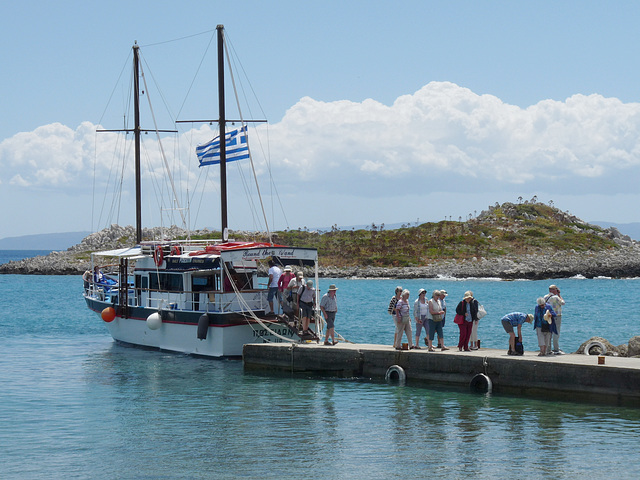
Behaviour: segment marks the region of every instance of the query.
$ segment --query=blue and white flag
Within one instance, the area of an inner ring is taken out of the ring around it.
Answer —
[[[226,162],[229,162],[249,158],[247,142],[247,128],[246,126],[239,130],[237,129],[225,134],[226,156]],[[199,160],[199,166],[212,165],[220,163],[220,137],[218,136],[205,144],[201,145],[196,148],[196,153]]]

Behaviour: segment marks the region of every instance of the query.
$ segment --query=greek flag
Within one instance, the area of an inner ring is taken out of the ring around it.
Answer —
[[[247,126],[232,131],[225,134],[226,156],[226,162],[229,162],[249,158],[247,142]],[[220,163],[220,138],[219,136],[204,144],[196,147],[196,153],[199,160],[199,166],[213,165]]]

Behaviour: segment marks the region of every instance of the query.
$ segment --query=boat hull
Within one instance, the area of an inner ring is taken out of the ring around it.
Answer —
[[[241,357],[244,344],[252,343],[281,343],[287,341],[279,336],[298,341],[296,332],[283,323],[271,323],[274,319],[261,319],[268,325],[268,329],[253,320],[248,320],[239,314],[229,318],[212,317],[206,330],[206,338],[202,339],[198,338],[198,319],[204,312],[186,312],[167,310],[159,312],[163,321],[155,329],[151,329],[147,317],[159,311],[148,308],[136,308],[128,318],[116,315],[112,321],[108,322],[102,320],[101,313],[103,309],[112,306],[108,303],[85,297],[89,308],[98,314],[114,340],[133,345],[194,355],[220,358],[225,357]]]

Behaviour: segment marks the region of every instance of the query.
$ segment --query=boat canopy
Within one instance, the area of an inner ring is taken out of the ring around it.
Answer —
[[[141,247],[140,246],[131,247],[97,252],[92,253],[92,256],[114,257],[137,258],[135,257],[143,258]]]

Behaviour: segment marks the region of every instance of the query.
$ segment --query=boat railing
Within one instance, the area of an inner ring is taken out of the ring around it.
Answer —
[[[193,291],[175,292],[149,289],[141,290],[139,295],[135,294],[133,288],[129,295],[129,306],[150,308],[180,310],[216,313],[233,312],[243,312],[249,309],[257,311],[264,310],[268,304],[266,300],[268,291],[264,289],[252,290],[245,290],[237,294],[233,292],[228,293],[217,291]]]
[[[172,291],[144,288],[137,288],[130,284],[127,297],[129,307],[139,307],[159,309],[169,309],[216,313],[233,312],[244,312],[248,310],[263,311],[268,307],[267,297],[268,289],[251,289],[243,290],[238,293],[232,292],[210,291]],[[90,298],[111,303],[117,303],[119,291],[117,283],[112,285],[94,281],[94,278],[84,278],[85,295]]]

